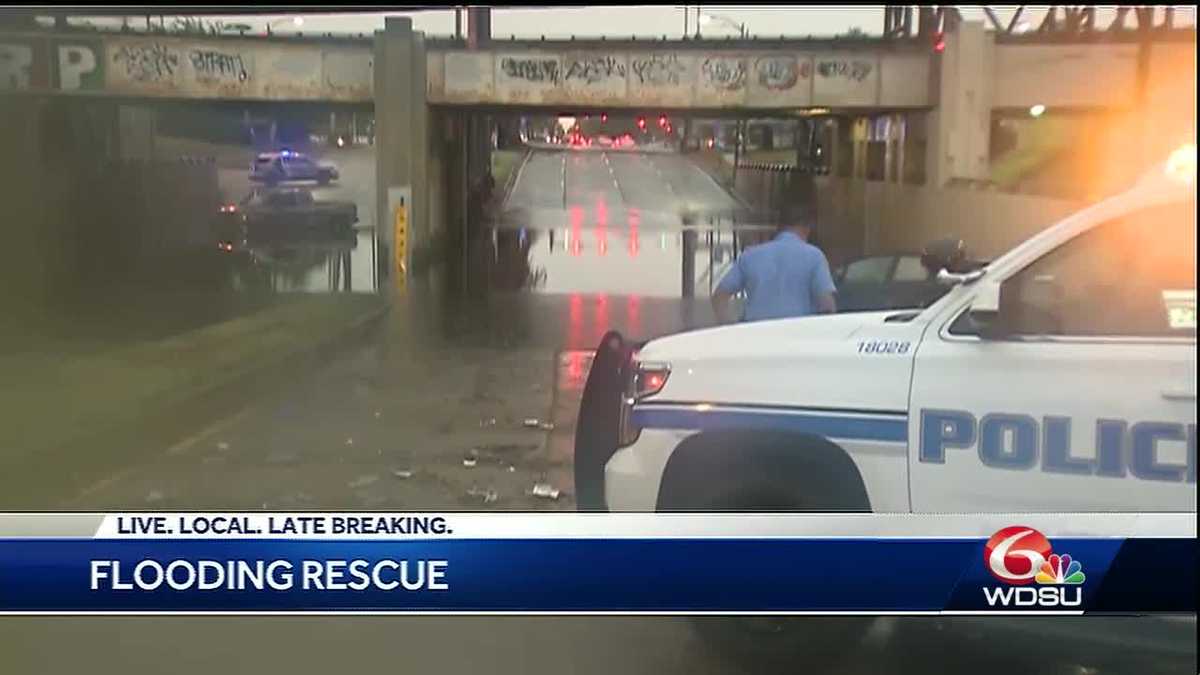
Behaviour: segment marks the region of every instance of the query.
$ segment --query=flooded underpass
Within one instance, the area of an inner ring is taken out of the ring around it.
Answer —
[[[715,324],[708,296],[743,248],[772,235],[772,223],[740,203],[703,170],[680,156],[662,153],[532,152],[517,168],[511,188],[482,222],[471,224],[469,239],[393,298],[390,310],[366,329],[277,383],[196,425],[180,425],[166,442],[148,441],[121,466],[94,477],[71,496],[44,506],[82,510],[464,510],[559,511],[573,509],[572,456],[575,416],[594,347],[608,329],[642,340]],[[59,672],[84,667],[98,655],[131,671],[212,672],[310,671],[342,665],[350,651],[357,666],[452,672],[528,673],[554,668],[574,673],[662,673],[787,672],[814,667],[830,673],[925,673],[933,663],[944,672],[1130,673],[1127,662],[1061,648],[1086,626],[1055,623],[1060,647],[1029,658],[1008,653],[980,660],[994,633],[990,624],[961,620],[972,646],[946,651],[946,624],[920,618],[882,621],[863,648],[838,663],[735,664],[692,631],[687,619],[672,617],[360,617],[335,622],[320,618],[181,618],[170,623],[132,617],[106,620],[55,619],[53,640],[40,620],[4,621],[5,643],[18,672]],[[227,238],[232,250],[217,249],[236,292],[264,291],[276,298],[373,298],[382,291],[371,150],[357,147],[336,157],[342,177],[335,185],[301,187],[319,201],[353,203],[358,219],[351,228],[280,237],[247,232]],[[254,190],[237,158],[219,173],[223,201],[238,204]],[[179,649],[164,646],[185,632],[204,636],[204,646]]]
[[[742,209],[714,180],[678,157],[534,152],[523,161],[508,196],[460,249],[394,297],[390,311],[371,331],[286,387],[187,433],[161,449],[141,453],[145,459],[90,484],[67,502],[72,508],[311,509],[572,509],[571,459],[574,422],[593,347],[610,328],[640,340],[715,323],[707,296],[741,248],[768,233],[763,223],[747,222]],[[354,227],[274,236],[245,227],[222,249],[240,288],[266,288],[277,294],[374,294],[377,288],[379,247],[374,235],[373,192],[346,178],[369,153],[341,155],[339,185],[306,188],[317,202],[357,204],[359,217]],[[222,176],[223,195],[253,193],[256,189],[231,170]],[[244,214],[248,202],[229,200]]]

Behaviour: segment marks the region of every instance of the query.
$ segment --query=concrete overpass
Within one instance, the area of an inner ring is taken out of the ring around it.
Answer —
[[[494,41],[480,49],[466,49],[459,41],[422,39],[427,102],[434,105],[639,108],[792,110],[797,108],[900,109],[935,108],[939,103],[940,65],[954,54],[935,53],[925,40],[828,40],[762,39],[744,40]],[[0,33],[0,92],[138,98],[361,102],[374,101],[374,40],[326,38],[196,37],[89,32],[43,33]],[[987,32],[980,35],[973,75],[988,89],[992,108],[1025,108],[1036,103],[1052,108],[1131,107],[1141,86],[1162,78],[1181,54],[1195,50],[1194,31],[1158,35],[1152,43],[1121,41],[1055,43],[1003,40]],[[1097,75],[1103,74],[1106,86],[1096,86]]]
[[[413,31],[410,19],[391,18],[370,40],[294,38],[192,37],[114,33],[0,33],[0,94],[23,94],[34,99],[297,101],[373,104],[379,122],[377,188],[379,214],[392,214],[403,198],[408,213],[410,251],[432,240],[465,210],[461,197],[473,182],[487,141],[470,112],[485,108],[602,109],[639,108],[731,114],[782,113],[823,108],[845,115],[885,112],[911,113],[910,128],[919,128],[925,141],[925,184],[938,188],[957,179],[978,180],[987,177],[991,121],[996,111],[1022,111],[1037,103],[1057,111],[1103,111],[1131,118],[1130,145],[1160,126],[1179,101],[1190,100],[1193,134],[1195,115],[1195,31],[1163,32],[1134,39],[1037,40],[1013,39],[987,32],[981,23],[962,23],[947,33],[941,52],[922,39],[860,40],[492,41],[471,50],[461,41],[438,41]],[[865,153],[865,140],[856,133],[843,152]],[[33,129],[42,122],[31,111],[18,128]],[[394,234],[384,226],[380,242],[390,246]]]

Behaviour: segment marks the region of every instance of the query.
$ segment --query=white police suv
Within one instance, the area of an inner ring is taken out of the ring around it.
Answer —
[[[579,509],[627,511],[701,510],[933,512],[1175,512],[1196,510],[1196,147],[1191,144],[1128,191],[1077,213],[1036,235],[979,271],[938,275],[956,286],[926,309],[828,315],[726,326],[665,337],[637,347],[610,333],[598,349],[584,394],[576,440],[576,486]]]

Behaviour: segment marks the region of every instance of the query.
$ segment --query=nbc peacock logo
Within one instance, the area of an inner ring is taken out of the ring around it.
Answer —
[[[1065,584],[1072,585],[1082,584],[1086,578],[1080,562],[1075,560],[1068,554],[1060,555],[1052,554],[1040,567],[1034,578],[1035,582],[1042,585],[1061,585]]]
[[[1081,563],[1067,554],[1054,554],[1049,540],[1036,529],[1024,526],[1012,526],[1001,529],[991,536],[984,547],[984,564],[993,577],[1002,582],[1004,586],[984,587],[983,591],[988,605],[994,607],[1079,607],[1082,603],[1082,586],[1086,579]],[[1038,587],[1030,587],[1030,583],[1036,583]]]

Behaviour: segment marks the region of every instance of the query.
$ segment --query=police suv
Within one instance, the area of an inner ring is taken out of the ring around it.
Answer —
[[[601,341],[585,388],[576,435],[576,490],[579,509],[626,511],[781,511],[919,513],[1196,512],[1196,148],[1187,146],[1129,191],[1094,205],[1044,230],[980,270],[939,272],[951,290],[924,309],[837,314],[732,325],[669,336],[638,346],[611,332]]]
[[[826,315],[725,326],[659,338],[637,348],[611,333],[598,350],[584,395],[576,443],[577,498],[581,508],[629,511],[680,510],[781,510],[907,512],[1195,511],[1196,507],[1196,239],[1195,146],[1189,146],[1129,191],[1094,205],[1041,232],[980,270],[958,274],[944,269],[938,277],[956,286],[926,309]]]

